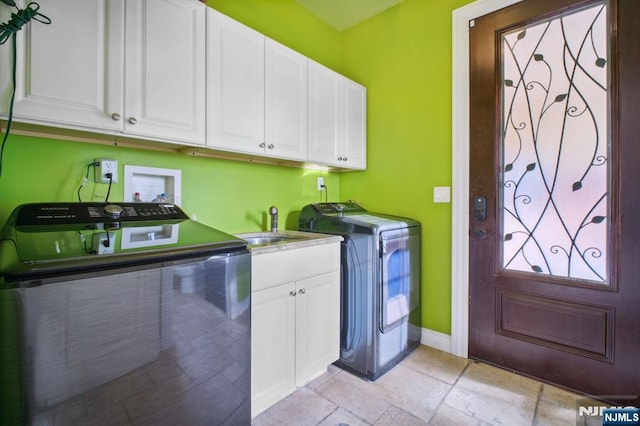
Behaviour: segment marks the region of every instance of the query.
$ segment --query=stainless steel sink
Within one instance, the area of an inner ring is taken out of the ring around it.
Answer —
[[[283,241],[286,239],[282,237],[277,237],[273,236],[275,237],[259,237],[245,238],[245,240],[248,244],[253,245],[259,245],[270,244]]]
[[[290,236],[276,235],[268,236],[263,235],[259,236],[244,237],[242,238],[251,246],[263,246],[296,241],[301,239],[301,238]]]

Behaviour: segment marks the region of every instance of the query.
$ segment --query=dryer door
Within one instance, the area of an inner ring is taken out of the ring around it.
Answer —
[[[383,231],[380,235],[381,278],[380,295],[381,299],[380,308],[381,319],[379,323],[380,331],[384,333],[388,332],[407,321],[410,312],[419,307],[420,281],[420,234],[411,228],[404,228],[387,231]]]

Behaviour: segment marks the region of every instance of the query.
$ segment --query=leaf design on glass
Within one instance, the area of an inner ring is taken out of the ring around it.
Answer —
[[[607,63],[606,59],[602,58],[598,58],[595,62],[595,65],[601,68],[603,68],[606,64]]]
[[[582,188],[582,184],[579,180],[572,185],[572,189],[574,192],[581,189]]]
[[[605,220],[605,216],[594,216],[591,221],[593,223],[597,224],[601,223]]]
[[[513,85],[513,81],[508,79],[504,81],[505,85],[505,86],[510,87],[514,86]]]
[[[519,40],[523,39],[526,35],[526,30],[524,30],[518,34],[517,39]]]
[[[527,165],[526,168],[527,171],[533,171],[536,167],[536,163],[531,163]]]
[[[541,267],[537,265],[532,265],[531,268],[534,272],[542,273],[543,271]]]
[[[513,165],[514,164],[510,163],[505,166],[505,171],[508,172],[512,170],[513,169]]]
[[[512,233],[508,233],[510,234],[506,234],[504,238],[504,241],[510,241],[512,238]]]
[[[544,58],[545,57],[541,54],[534,54],[534,60],[537,61],[542,61]]]
[[[558,95],[555,99],[555,102],[562,102],[567,96],[567,94],[560,94],[562,95]]]

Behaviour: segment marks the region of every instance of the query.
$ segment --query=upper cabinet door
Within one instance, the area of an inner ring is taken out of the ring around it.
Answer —
[[[366,169],[366,88],[319,64],[309,60],[309,145],[308,160],[312,162],[350,169]]]
[[[344,124],[343,132],[344,137],[342,155],[344,166],[354,169],[366,169],[366,88],[363,86],[343,77],[344,114],[343,112]]]
[[[126,109],[124,119],[125,133],[199,144],[205,144],[205,66],[206,6],[199,1],[163,0],[138,0],[126,2]]]
[[[331,165],[342,166],[343,164],[338,160],[341,140],[341,120],[340,116],[341,108],[340,104],[341,92],[341,76],[333,71],[309,59],[309,130],[309,149],[308,156],[310,161]]]
[[[111,47],[123,45],[124,31],[124,4],[122,0],[116,1],[39,0],[40,11],[53,21],[49,26],[32,20],[17,35],[17,67],[14,115],[18,120],[51,123],[64,127],[82,127],[121,130],[122,123],[110,117],[123,111],[123,51]],[[11,64],[13,63],[11,41],[0,48],[0,107],[4,115],[8,113],[12,88]],[[18,7],[25,8],[26,2],[18,0]],[[8,7],[1,6],[4,11],[10,11]],[[3,23],[9,16],[2,16]]]
[[[265,54],[265,109],[265,129],[266,155],[296,160],[307,161],[307,119],[308,97],[308,62],[307,57],[266,37]]]
[[[265,119],[264,50],[265,36],[212,9],[207,9],[207,125],[207,145],[233,151],[261,154],[265,153],[264,127]]]

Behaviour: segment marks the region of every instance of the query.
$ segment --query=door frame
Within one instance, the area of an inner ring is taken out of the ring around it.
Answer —
[[[469,51],[469,21],[512,5],[523,0],[478,0],[453,11],[452,18],[452,168],[452,254],[451,277],[452,286],[451,299],[451,335],[450,354],[468,359],[469,318],[469,165]]]

